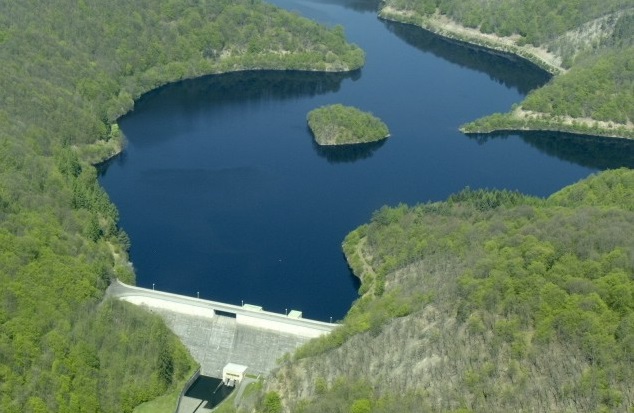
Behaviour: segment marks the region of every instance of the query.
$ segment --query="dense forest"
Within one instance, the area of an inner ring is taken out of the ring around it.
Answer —
[[[364,112],[354,107],[346,106],[339,104],[335,104],[318,108],[309,112],[307,116],[307,121],[310,129],[318,145],[345,145],[375,142],[389,137],[389,131],[387,127],[381,120],[370,113]]]
[[[602,411],[630,412],[634,407],[634,230],[634,172],[622,169],[591,177],[542,200],[515,192],[466,189],[443,202],[382,208],[373,215],[371,222],[350,233],[342,245],[349,265],[362,280],[361,295],[343,321],[343,326],[327,337],[310,342],[283,363],[259,404],[264,411],[321,412],[415,412]],[[633,137],[634,103],[634,26],[630,1],[513,1],[389,0],[382,5],[381,17],[415,24],[454,39],[523,56],[557,75],[543,88],[533,91],[509,114],[496,114],[465,126],[465,130],[481,132],[510,129],[540,129],[570,131],[593,135]]]
[[[375,213],[370,223],[352,232],[343,243],[346,256],[355,273],[363,279],[362,295],[344,319],[344,326],[329,336],[308,344],[282,366],[268,392],[280,395],[288,412],[421,412],[428,411],[483,412],[536,411],[631,411],[634,402],[634,171],[622,169],[596,175],[564,189],[546,199],[530,197],[515,192],[466,189],[443,202],[383,208]]]
[[[360,49],[345,42],[342,27],[328,29],[256,0],[216,0],[191,2],[175,0],[88,0],[20,1],[0,0],[0,179],[0,412],[129,412],[140,403],[174,388],[193,369],[193,360],[159,319],[122,303],[102,300],[105,289],[114,276],[130,283],[135,277],[127,258],[128,236],[117,227],[118,212],[98,183],[93,163],[119,152],[124,141],[115,120],[133,108],[133,101],[145,92],[169,82],[210,73],[249,69],[290,69],[344,71],[360,67],[365,59]]]
[[[598,2],[587,0],[478,1],[430,0],[387,0],[381,12],[382,17],[418,25],[452,38],[522,56],[558,75],[547,85],[530,93],[523,103],[507,114],[496,114],[465,125],[462,129],[467,132],[489,132],[497,130],[519,130],[528,129],[555,130],[588,134],[634,138],[634,9],[630,0],[614,0]]]
[[[510,36],[516,34],[521,36],[520,43],[543,44],[553,41],[568,31],[575,29],[590,21],[632,6],[631,1],[627,0],[608,0],[600,2],[588,0],[534,0],[526,1],[514,0],[510,1],[500,0],[483,1],[473,0],[464,1],[456,0],[389,0],[386,4],[396,9],[411,11],[423,16],[429,16],[439,13],[450,17],[467,27],[477,28],[485,33],[494,33],[501,36]]]
[[[130,240],[117,225],[118,213],[97,181],[93,164],[119,152],[125,142],[116,123],[141,94],[166,83],[212,73],[249,69],[352,70],[364,64],[363,51],[345,42],[342,27],[327,29],[256,0],[139,0],[0,1],[0,199],[0,412],[130,412],[139,404],[178,387],[195,367],[187,352],[157,317],[120,302],[102,299],[111,278],[134,281],[134,271],[126,256]],[[263,411],[332,412],[569,410],[574,411],[628,411],[634,403],[634,255],[634,174],[623,169],[595,176],[543,200],[511,192],[466,190],[441,203],[383,208],[368,223],[349,235],[343,246],[350,265],[363,280],[361,296],[334,335],[312,342],[286,361],[274,379],[267,383],[259,404]],[[526,98],[524,112],[620,123],[632,120],[632,14],[623,11],[630,1],[522,2],[436,1],[392,4],[426,15],[440,12],[484,32],[519,35],[518,44],[536,44],[551,48],[571,70]],[[596,18],[604,29],[589,42],[581,42],[572,34]],[[554,10],[543,19],[530,19],[531,13]],[[594,81],[586,88],[577,79]]]

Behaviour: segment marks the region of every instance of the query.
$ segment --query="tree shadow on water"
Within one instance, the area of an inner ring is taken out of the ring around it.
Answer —
[[[222,111],[234,107],[244,107],[248,104],[259,105],[266,105],[273,102],[317,96],[337,92],[344,80],[349,79],[353,81],[360,79],[361,69],[352,72],[338,73],[325,73],[298,71],[247,71],[205,76],[200,78],[181,81],[160,87],[147,93],[136,101],[134,111],[122,117],[119,122],[124,133],[134,137],[134,144],[139,147],[148,147],[174,139],[182,133],[183,125],[194,123],[201,117],[222,116]]]
[[[520,132],[499,132],[488,134],[466,134],[471,139],[482,144],[494,139],[506,139],[514,136],[518,136],[529,145],[550,156],[585,167],[599,170],[614,169],[623,167],[634,168],[634,140],[618,138],[609,138],[594,136],[579,135],[559,132],[537,131],[524,131]]]
[[[380,148],[384,145],[387,139],[368,143],[342,145],[330,146],[324,146],[317,144],[313,138],[311,138],[313,148],[317,155],[326,159],[330,164],[350,163],[369,158]]]
[[[507,54],[476,46],[456,40],[447,39],[419,27],[413,25],[384,20],[384,24],[388,30],[407,43],[424,52],[429,53],[454,64],[489,75],[490,78],[508,88],[512,88],[524,95],[532,90],[542,86],[551,78],[550,74],[528,61],[511,54]]]
[[[343,7],[349,9],[359,12],[371,12],[376,13],[380,6],[382,0],[322,0],[321,2],[328,4],[338,5]]]

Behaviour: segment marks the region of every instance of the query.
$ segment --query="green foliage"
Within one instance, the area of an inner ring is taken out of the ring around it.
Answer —
[[[0,90],[0,309],[0,411],[12,413],[25,411],[104,412],[129,412],[138,404],[171,390],[190,369],[193,361],[160,321],[122,303],[100,302],[110,280],[116,276],[130,283],[135,278],[126,253],[130,245],[127,235],[117,227],[118,213],[99,184],[93,163],[113,155],[121,148],[123,137],[115,120],[133,107],[134,99],[157,86],[184,78],[233,70],[252,69],[349,70],[363,65],[363,51],[345,42],[341,27],[329,29],[257,0],[185,2],[180,0],[84,1],[57,0],[45,2],[0,0]]]
[[[476,0],[463,1],[459,0],[387,0],[386,5],[400,10],[411,11],[423,16],[429,16],[437,12],[444,14],[462,23],[468,27],[476,27],[486,33],[493,33],[503,36],[508,36],[515,34],[522,36],[525,42],[536,44],[542,44],[589,21],[631,6],[631,2],[627,0],[609,0],[598,2],[591,0],[541,0],[519,1],[493,0],[484,2]]]
[[[612,171],[609,173],[592,176],[574,185],[567,187],[552,195],[549,199],[551,203],[568,207],[573,207],[579,205],[611,207],[630,211],[634,211],[634,194],[631,189],[634,187],[634,176],[625,169]]]
[[[502,190],[492,191],[482,189],[474,190],[468,187],[459,192],[450,196],[446,202],[451,205],[459,204],[471,206],[477,210],[483,212],[495,209],[501,207],[511,207],[531,203],[531,199],[517,191]],[[399,206],[399,210],[404,210],[403,206]]]
[[[627,0],[615,0],[600,2],[589,0],[546,0],[512,1],[495,0],[484,2],[477,0],[460,1],[452,0],[388,0],[386,6],[397,10],[400,14],[389,13],[389,17],[424,26],[426,20],[438,13],[446,15],[465,26],[501,36],[519,36],[512,45],[453,34],[466,42],[480,42],[482,46],[495,48],[527,58],[539,65],[543,65],[533,52],[522,47],[527,44],[545,47],[563,61],[561,65],[572,69],[568,72],[557,76],[553,81],[529,94],[520,107],[537,114],[528,116],[519,116],[515,113],[491,115],[462,126],[461,130],[470,133],[486,133],[505,130],[553,130],[583,134],[634,138],[634,130],[631,125],[634,120],[634,30],[634,15],[631,10],[631,2]],[[445,27],[439,26],[434,29],[446,35]]]
[[[393,319],[404,317],[422,308],[432,300],[433,294],[415,291],[402,291],[391,291],[387,294],[379,294],[373,299],[367,295],[357,300],[344,319],[341,327],[334,330],[331,334],[312,340],[301,347],[294,353],[294,361],[324,353],[340,346],[353,336],[360,333],[367,332],[375,336],[380,334],[384,325]],[[318,380],[319,389],[323,390],[322,384]]]
[[[390,135],[387,126],[379,119],[369,113],[363,112],[353,107],[344,106],[339,104],[335,104],[312,110],[307,116],[308,124],[318,144],[323,145],[342,145],[373,142],[384,139]]]
[[[421,394],[410,393],[400,394],[379,394],[372,389],[372,385],[369,380],[351,380],[344,377],[336,378],[329,392],[320,395],[297,406],[293,411],[299,413],[339,412],[344,413],[389,413],[393,412],[418,413],[431,411]]]
[[[371,401],[368,399],[358,399],[353,402],[353,403],[350,409],[350,413],[370,413],[372,408]]]
[[[265,396],[263,402],[263,406],[262,413],[282,413],[282,405],[280,397],[278,393],[274,392],[268,392]]]
[[[577,405],[583,411],[624,411],[633,381],[634,311],[634,172],[622,169],[602,173],[564,189],[547,199],[539,199],[508,191],[464,190],[443,202],[381,209],[374,214],[371,222],[351,234],[344,243],[345,255],[362,255],[354,268],[377,276],[360,275],[364,283],[381,279],[385,287],[383,295],[367,293],[355,303],[340,328],[327,337],[312,342],[297,353],[297,357],[318,356],[309,362],[318,365],[331,358],[341,361],[349,351],[362,351],[350,345],[363,343],[372,349],[373,358],[362,358],[368,364],[404,366],[411,360],[399,360],[398,338],[379,356],[373,340],[380,342],[382,334],[393,336],[405,328],[393,319],[404,315],[412,323],[435,308],[452,315],[439,327],[435,322],[424,322],[425,329],[437,329],[427,336],[429,346],[438,337],[465,343],[463,347],[452,346],[455,352],[443,353],[442,371],[450,369],[451,383],[460,375],[459,383],[455,386],[433,380],[433,386],[460,394],[464,403],[477,411],[509,411],[530,400],[526,382],[527,372],[539,382],[552,379],[566,384],[557,393],[557,406]],[[373,381],[377,393],[363,396],[349,392],[344,395],[334,386],[327,387],[319,380],[319,396],[304,406],[302,411],[345,411],[342,405],[363,409],[370,403],[371,411],[380,411],[381,401],[391,397],[408,400],[407,393],[395,395],[389,386]],[[354,369],[362,369],[367,375],[368,367],[353,364],[347,373],[354,382]],[[411,388],[419,388],[416,380],[425,381],[413,373]],[[444,270],[427,275],[433,263]],[[434,403],[418,393],[421,412],[425,401]],[[384,380],[395,379],[379,368]],[[541,353],[555,351],[545,362]],[[432,369],[423,374],[442,375]],[[440,340],[440,350],[448,345]],[[403,313],[397,309],[407,303]],[[354,336],[365,333],[362,339]]]
[[[632,45],[634,42],[634,13],[630,11],[625,13],[620,16],[615,25],[612,36],[609,40],[610,43],[619,46],[623,46]]]
[[[551,114],[555,116],[568,116],[576,118],[589,118],[601,121],[612,121],[617,123],[624,124],[634,119],[634,46],[623,49],[618,49],[584,60],[571,69],[569,73],[555,78],[547,87],[535,91],[528,95],[522,105],[524,109]]]

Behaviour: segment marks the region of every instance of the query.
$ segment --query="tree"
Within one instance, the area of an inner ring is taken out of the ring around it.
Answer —
[[[265,394],[263,405],[263,413],[282,413],[282,403],[279,394],[276,392],[272,391]]]
[[[368,399],[358,399],[353,402],[353,403],[350,409],[350,413],[370,413],[371,411],[371,401]]]

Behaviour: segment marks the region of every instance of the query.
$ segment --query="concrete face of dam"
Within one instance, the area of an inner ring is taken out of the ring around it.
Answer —
[[[292,311],[290,315],[267,312],[257,306],[247,305],[239,306],[169,293],[141,288],[114,281],[106,292],[109,296],[138,305],[161,316],[169,327],[181,340],[201,367],[200,375],[222,378],[222,370],[229,362],[249,367],[245,373],[252,375],[267,375],[277,366],[277,362],[286,354],[292,352],[311,339],[331,332],[338,325],[309,319],[303,319],[299,311]]]
[[[308,337],[239,324],[235,318],[217,315],[212,318],[201,316],[187,315],[173,311],[148,307],[148,310],[158,314],[165,320],[167,325],[182,341],[189,350],[194,358],[201,366],[201,375],[222,378],[222,368],[229,363],[234,363],[248,366],[247,374],[267,375],[276,367],[277,361],[287,353],[291,352],[309,340]]]

